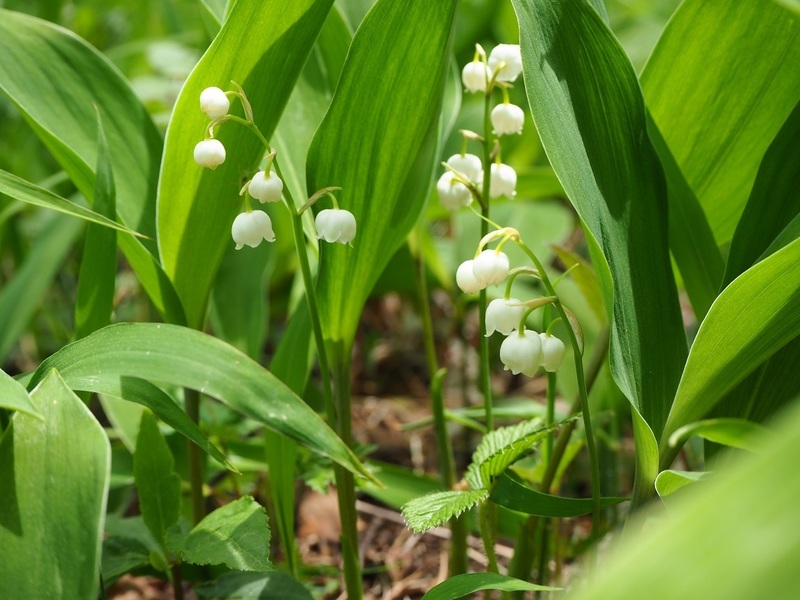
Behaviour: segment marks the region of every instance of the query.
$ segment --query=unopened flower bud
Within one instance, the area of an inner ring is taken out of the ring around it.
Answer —
[[[200,105],[202,112],[212,119],[216,119],[224,116],[228,113],[230,106],[230,102],[223,90],[217,87],[210,87],[203,90],[200,95]]]
[[[437,183],[437,190],[440,201],[444,207],[451,211],[455,211],[462,207],[469,206],[472,201],[472,195],[469,189],[466,185],[457,179],[454,173],[450,171],[446,171],[439,179]]]
[[[283,181],[273,172],[258,171],[253,177],[248,186],[248,191],[251,196],[263,203],[280,201],[283,189]]]
[[[462,82],[467,91],[473,93],[486,91],[486,84],[491,78],[491,72],[484,62],[478,61],[473,61],[466,64],[462,71]]]
[[[541,356],[541,341],[539,336],[535,331],[527,330],[510,334],[502,343],[500,349],[500,358],[504,365],[504,370],[509,370],[514,374],[523,373],[528,376],[533,376],[539,367]]]
[[[509,335],[514,331],[518,329],[520,321],[525,313],[527,307],[521,305],[519,300],[514,298],[498,298],[490,302],[487,307],[485,315],[486,333],[487,337],[497,331],[505,335]]]
[[[323,239],[328,243],[338,242],[344,244],[350,243],[355,238],[357,225],[354,215],[349,211],[342,209],[324,209],[316,215],[315,223],[318,234],[317,235],[318,239]]]
[[[513,104],[499,104],[491,111],[491,121],[494,128],[494,133],[499,136],[511,134],[521,134],[524,123],[524,111],[519,107]]]
[[[484,250],[473,260],[473,271],[475,278],[484,288],[490,285],[495,285],[502,282],[508,276],[509,268],[509,259],[505,253],[494,250]]]
[[[275,238],[270,217],[264,212],[259,210],[255,210],[239,214],[233,222],[231,231],[233,239],[236,244],[235,250],[239,250],[245,245],[255,248],[264,240],[271,242],[275,241]]]
[[[447,164],[460,173],[464,175],[471,181],[475,183],[479,182],[482,177],[482,171],[483,167],[481,159],[477,156],[473,154],[457,154],[452,156],[447,160]]]
[[[522,71],[522,62],[520,48],[519,44],[498,44],[491,52],[488,59],[488,65],[492,72],[496,74],[496,81],[509,82],[514,82]],[[502,67],[499,66],[503,63]]]
[[[565,344],[558,338],[546,333],[541,333],[540,336],[542,355],[541,360],[541,365],[547,372],[556,372],[559,368],[563,360],[565,352]]]
[[[496,198],[502,196],[506,196],[512,199],[516,194],[516,190],[517,176],[515,170],[507,164],[491,164],[490,198]]]
[[[194,159],[197,164],[203,167],[214,169],[225,161],[226,153],[224,146],[218,139],[206,139],[195,145],[194,152]]]
[[[463,292],[470,294],[476,293],[485,288],[486,286],[481,283],[475,276],[473,269],[474,261],[472,260],[467,260],[460,265],[457,270],[456,277],[457,284]]]

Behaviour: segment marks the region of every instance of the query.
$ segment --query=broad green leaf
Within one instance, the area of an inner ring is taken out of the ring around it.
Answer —
[[[0,55],[6,57],[0,63],[0,87],[19,108],[40,138],[87,198],[92,198],[94,183],[93,169],[97,162],[96,110],[100,113],[108,140],[112,170],[116,175],[117,209],[123,224],[147,236],[155,238],[155,188],[161,152],[161,139],[146,110],[120,72],[107,58],[71,32],[50,23],[21,14],[0,9]]]
[[[80,338],[110,323],[113,306],[116,276],[116,232],[91,223],[87,228],[84,250],[79,272],[75,312],[75,336]],[[97,122],[98,140],[98,163],[96,169],[94,200],[93,207],[102,215],[111,218],[116,214],[116,194],[108,145],[99,113]]]
[[[24,386],[0,369],[0,408],[22,412],[35,417],[41,417],[31,402],[30,398]]]
[[[749,2],[708,2],[704,0],[685,0],[667,25],[642,74],[642,82],[648,109],[686,181],[707,215],[717,243],[722,244],[730,240],[743,209],[765,151],[800,98],[800,74],[794,65],[800,63],[800,23],[772,0],[753,0]]]
[[[57,368],[69,385],[78,389],[87,388],[102,380],[105,385],[119,381],[120,377],[143,378],[197,390],[221,401],[235,410],[295,440],[358,474],[374,480],[354,455],[315,412],[268,371],[239,351],[217,339],[197,331],[173,325],[143,323],[111,325],[65,347],[42,363],[34,375],[31,385],[35,385],[50,368]]]
[[[775,435],[763,440],[756,454],[741,454],[733,459],[727,469],[702,485],[692,485],[676,496],[668,515],[654,511],[659,518],[649,520],[643,535],[626,536],[604,556],[603,567],[597,570],[590,584],[563,596],[568,600],[594,600],[646,598],[650,600],[707,600],[711,598],[768,598],[772,600],[793,600],[797,594],[795,582],[800,546],[800,513],[797,509],[797,499],[800,494],[800,478],[793,476],[800,451],[800,404],[796,403],[776,421]],[[640,525],[652,515],[642,513]]]
[[[763,362],[800,333],[800,295],[796,294],[800,286],[800,240],[796,240],[740,275],[718,297],[701,326],[693,343],[660,444],[662,467],[669,466],[663,461],[673,454],[666,442],[674,431],[684,425],[702,419],[726,393]]]
[[[757,436],[762,436],[768,433],[766,429],[756,423],[744,419],[728,418],[719,418],[700,421],[683,426],[674,432],[669,439],[670,446],[679,448],[692,436],[699,436],[709,441],[732,447],[753,451],[754,447],[758,442]]]
[[[451,577],[431,589],[423,596],[423,600],[456,600],[482,590],[523,591],[555,591],[561,588],[556,588],[538,585],[508,576],[495,573],[467,573]]]
[[[110,448],[105,432],[81,400],[68,389],[57,373],[48,371],[31,395],[33,406],[44,418],[37,418],[18,411],[0,442],[0,543],[4,559],[0,563],[0,598],[50,598],[57,597],[94,598],[96,593],[101,543],[110,469]]]
[[[200,600],[313,600],[310,592],[301,584],[285,573],[279,572],[269,573],[227,573],[221,576],[216,583],[203,585],[195,590]]]
[[[165,532],[179,521],[181,502],[181,482],[174,470],[174,460],[171,452],[160,432],[155,418],[148,412],[143,412],[134,458],[134,476],[138,494],[140,512],[145,523],[152,534],[163,546],[165,542]]]
[[[553,251],[569,270],[570,276],[575,281],[598,320],[604,322],[608,315],[604,309],[602,291],[598,277],[590,263],[577,253],[557,245],[553,245]]]
[[[519,22],[526,92],[535,123],[552,166],[581,218],[611,318],[610,364],[615,381],[652,430],[661,433],[686,354],[685,338],[675,285],[671,272],[667,242],[667,200],[662,169],[647,136],[645,109],[636,74],[622,48],[597,12],[583,0],[544,0],[533,3],[512,0]]]
[[[488,489],[473,489],[475,490],[451,491],[437,492],[413,499],[402,507],[402,513],[408,527],[416,534],[444,524],[452,518],[456,517],[487,499],[489,495]]]
[[[231,569],[242,571],[267,571],[272,569],[272,565],[269,561],[269,551],[270,533],[268,519],[265,509],[249,496],[238,499],[217,509],[205,517],[198,525],[193,528],[184,542],[180,552],[184,561],[200,565],[225,565]]]
[[[22,264],[17,270],[13,279],[0,290],[0,359],[5,359],[24,331],[55,276],[83,227],[83,223],[62,215],[53,215],[44,228]]]
[[[670,470],[666,470],[659,473],[655,480],[655,488],[662,500],[683,488],[693,483],[713,476],[713,474],[708,472],[697,472]]]
[[[184,305],[188,324],[197,327],[203,324],[209,291],[226,246],[231,245],[230,228],[234,218],[242,209],[242,200],[238,195],[243,179],[252,175],[265,152],[255,135],[239,124],[230,122],[219,128],[217,137],[226,146],[227,156],[225,163],[213,171],[199,167],[192,159],[193,148],[207,133],[208,118],[200,111],[198,98],[203,89],[210,86],[232,89],[231,79],[242,86],[252,105],[257,126],[267,138],[271,136],[291,92],[328,12],[333,0],[302,0],[288,4],[279,0],[268,0],[261,2],[239,2],[234,5],[221,30],[186,82],[175,106],[167,133],[158,191],[158,238],[162,262]],[[243,114],[235,101],[231,113]],[[292,235],[289,231],[278,231],[276,235]]]
[[[549,517],[575,517],[592,513],[593,509],[593,500],[589,498],[572,498],[555,496],[534,490],[526,485],[517,477],[507,472],[500,476],[488,499],[506,508],[527,514]],[[608,507],[624,502],[628,498],[614,497],[600,497],[600,503],[601,507]]]
[[[19,201],[53,210],[113,229],[127,232],[133,235],[141,235],[116,222],[103,213],[99,213],[64,198],[56,194],[5,171],[0,170],[0,192],[5,194]]]
[[[102,563],[102,571],[103,579],[107,582],[113,581],[120,576],[137,567],[149,564],[149,558],[152,552],[159,552],[160,548],[140,516],[125,518],[124,519],[109,513],[105,521]]]
[[[326,337],[349,348],[356,329],[363,303],[386,265],[412,228],[422,209],[435,165],[437,131],[448,62],[448,51],[456,1],[418,2],[407,0],[379,0],[365,18],[355,35],[330,108],[310,147],[307,166],[308,192],[334,185],[343,187],[337,194],[340,206],[352,212],[358,222],[358,233],[351,247],[338,244],[325,244],[321,246],[318,287],[321,317]]]

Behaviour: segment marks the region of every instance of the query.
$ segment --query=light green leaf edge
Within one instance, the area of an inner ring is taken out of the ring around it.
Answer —
[[[707,478],[713,477],[713,473],[698,471],[693,472],[689,471],[666,470],[659,473],[655,481],[655,488],[660,498],[664,499],[681,489],[687,486]]]
[[[706,440],[732,447],[752,451],[758,444],[758,436],[769,435],[769,430],[758,424],[744,419],[732,418],[718,418],[714,419],[708,419],[689,424],[679,428],[669,438],[668,444],[675,448],[680,448],[691,437],[696,435]]]
[[[484,590],[519,591],[557,591],[561,588],[542,586],[508,576],[495,573],[466,573],[451,577],[431,589],[423,596],[423,600],[456,600],[476,592]]]
[[[33,417],[42,418],[38,411],[34,407],[24,386],[15,380],[0,368],[0,407],[9,410],[23,412]]]

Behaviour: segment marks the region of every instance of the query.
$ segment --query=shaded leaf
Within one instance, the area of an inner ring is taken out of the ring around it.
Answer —
[[[422,598],[426,600],[455,600],[482,590],[523,591],[555,591],[561,588],[556,588],[538,585],[508,576],[494,573],[467,573],[454,576],[437,585],[426,593]]]
[[[301,584],[285,573],[279,572],[271,572],[269,573],[227,573],[220,577],[216,583],[204,585],[196,589],[199,598],[205,600],[313,600],[310,592]]]
[[[35,417],[41,417],[31,402],[30,398],[24,386],[0,369],[0,408],[23,412]]]
[[[719,418],[700,421],[683,426],[674,432],[669,439],[669,444],[674,447],[680,447],[692,436],[699,436],[706,440],[728,446],[752,451],[758,443],[758,436],[765,436],[768,432],[764,427],[745,419],[727,418]]]

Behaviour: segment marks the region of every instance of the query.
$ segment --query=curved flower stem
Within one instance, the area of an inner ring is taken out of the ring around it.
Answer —
[[[486,334],[486,323],[485,316],[487,305],[487,297],[486,290],[482,289],[479,296],[479,330],[480,340],[479,344],[481,389],[484,399],[485,418],[487,431],[494,430],[494,421],[492,395],[489,364],[489,346]],[[485,97],[484,114],[484,131],[483,154],[484,172],[482,196],[484,201],[481,207],[481,239],[488,234],[489,222],[489,206],[491,179],[491,124],[490,120],[491,106],[491,92],[487,92]]]

